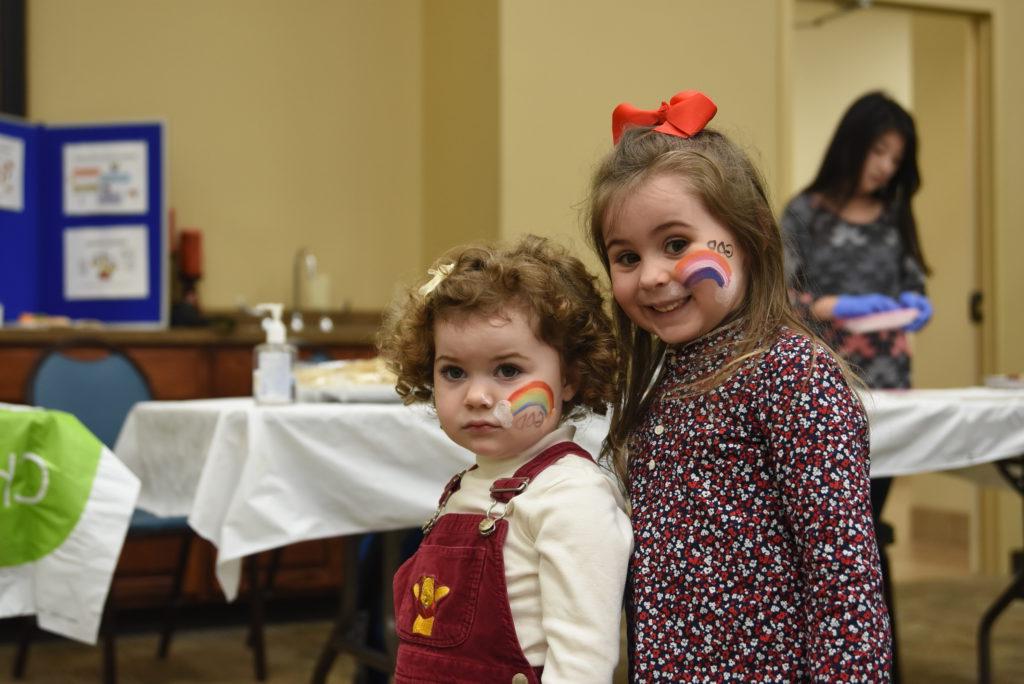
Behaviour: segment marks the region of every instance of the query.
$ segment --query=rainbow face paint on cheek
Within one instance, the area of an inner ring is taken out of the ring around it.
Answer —
[[[512,393],[508,398],[513,416],[517,415],[533,407],[539,408],[545,417],[549,414],[554,403],[554,398],[552,388],[542,381],[532,381]]]
[[[493,411],[495,417],[503,427],[537,427],[542,424],[551,411],[554,404],[554,395],[551,387],[542,381],[531,381],[510,394],[507,400],[502,400],[497,403]],[[537,409],[536,413],[530,409]]]
[[[692,290],[696,285],[706,280],[710,280],[723,289],[728,288],[732,280],[732,269],[726,258],[714,251],[707,249],[699,249],[687,254],[675,264],[674,270],[676,278],[687,288]]]

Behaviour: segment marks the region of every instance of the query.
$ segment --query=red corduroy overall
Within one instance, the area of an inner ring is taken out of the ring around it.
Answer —
[[[463,684],[539,684],[543,668],[529,665],[517,638],[507,594],[503,548],[509,525],[502,512],[493,516],[494,504],[486,515],[453,513],[437,517],[452,494],[459,489],[464,471],[450,481],[440,499],[438,513],[425,527],[425,536],[417,552],[397,570],[394,581],[395,613],[399,643],[395,676],[395,684],[428,683]],[[560,458],[568,454],[592,458],[574,442],[563,442],[553,445],[517,470],[511,478],[498,479],[491,486],[492,500],[504,505],[523,492],[533,478]]]

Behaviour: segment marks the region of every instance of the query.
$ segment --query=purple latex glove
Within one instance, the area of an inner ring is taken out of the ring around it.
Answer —
[[[898,309],[902,306],[893,298],[877,293],[860,295],[839,295],[833,310],[833,317],[837,319],[851,318]]]
[[[933,308],[929,300],[925,295],[912,291],[907,291],[900,294],[898,299],[900,304],[906,307],[918,309],[919,315],[910,323],[904,327],[904,331],[917,332],[929,322],[933,312]]]

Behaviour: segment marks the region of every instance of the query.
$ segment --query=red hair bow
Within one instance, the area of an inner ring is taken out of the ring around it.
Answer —
[[[700,132],[717,112],[717,107],[713,101],[701,92],[691,90],[680,92],[673,96],[669,103],[664,103],[656,110],[641,110],[628,103],[621,103],[614,109],[612,117],[612,127],[613,143],[617,143],[624,129],[629,126],[654,126],[655,131],[683,138],[688,138]]]

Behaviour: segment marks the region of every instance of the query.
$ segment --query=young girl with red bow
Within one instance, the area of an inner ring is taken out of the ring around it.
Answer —
[[[722,134],[704,127],[718,109],[704,94],[688,90],[652,112],[622,104],[613,112],[613,148],[594,175],[589,211],[591,241],[610,276],[624,376],[605,449],[628,487],[635,540],[627,593],[632,681],[848,681],[875,682],[889,679],[889,623],[883,600],[869,504],[868,426],[862,406],[848,384],[845,366],[791,312],[784,275],[782,240],[760,176],[744,153]]]
[[[632,534],[619,490],[573,439],[574,429],[563,420],[592,411],[603,415],[613,394],[617,368],[614,337],[595,279],[578,260],[540,238],[528,237],[509,248],[467,247],[453,251],[432,268],[433,278],[398,301],[386,317],[380,349],[398,375],[397,389],[407,402],[432,402],[445,434],[475,455],[475,466],[454,477],[444,491],[418,552],[395,573],[394,590],[399,644],[395,680],[398,684],[416,682],[609,683],[618,658],[622,599]]]

